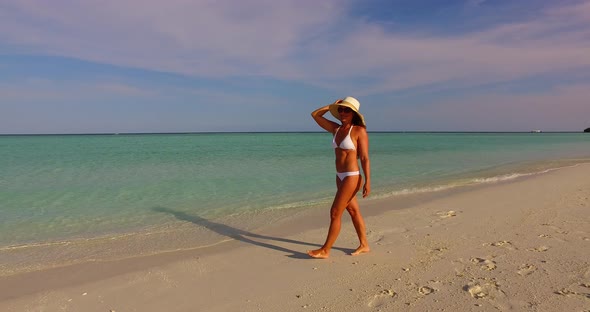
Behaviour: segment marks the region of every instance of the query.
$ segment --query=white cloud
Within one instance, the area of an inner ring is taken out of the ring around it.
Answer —
[[[0,40],[23,49],[28,46],[29,52],[73,57],[97,62],[208,77],[235,76],[247,77],[260,75],[281,79],[302,81],[329,88],[350,90],[356,93],[367,94],[398,90],[431,84],[444,84],[466,86],[513,79],[590,66],[590,1],[573,6],[557,6],[546,10],[535,18],[518,23],[497,25],[486,30],[447,36],[421,34],[399,34],[365,20],[347,16],[346,2],[333,0],[320,2],[304,1],[169,1],[67,1],[15,0],[3,4],[0,17]]]
[[[299,45],[306,35],[319,29],[331,15],[337,17],[342,15],[337,6],[327,0],[319,4],[308,1],[249,1],[245,2],[225,1],[168,1],[55,1],[19,0],[6,8],[0,22],[0,38],[18,45],[28,45],[40,52],[79,58],[99,62],[206,76],[231,75],[266,74],[273,65],[278,65],[287,60],[294,46]]]
[[[436,83],[451,83],[461,86],[516,79],[545,73],[558,72],[590,66],[590,15],[586,9],[588,5],[580,5],[581,10],[561,8],[548,10],[541,16],[534,20],[501,25],[482,31],[444,37],[440,36],[417,35],[409,36],[387,32],[377,26],[368,24],[360,25],[342,41],[332,46],[336,52],[318,54],[312,67],[320,69],[313,76],[325,79],[335,75],[348,75],[356,73],[366,76],[374,75],[380,78],[376,83],[372,83],[365,91],[370,93],[402,89]]]

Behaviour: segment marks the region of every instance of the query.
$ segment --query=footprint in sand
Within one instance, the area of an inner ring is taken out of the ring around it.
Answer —
[[[571,286],[567,288],[563,288],[560,290],[553,292],[556,294],[568,297],[576,296],[580,296],[586,298],[586,299],[590,299],[590,292],[587,291],[590,289],[590,283],[583,282],[578,284],[572,285]]]
[[[575,296],[582,296],[587,298],[590,299],[590,293],[581,293],[564,288],[563,289],[556,291],[555,294],[557,294],[568,297]]]
[[[530,264],[524,264],[520,266],[517,272],[520,276],[521,275],[525,276],[530,274],[537,270],[537,269],[534,265]]]
[[[488,283],[484,283],[472,282],[462,288],[466,291],[474,298],[479,299],[488,297],[491,298],[496,298],[501,296],[505,294],[499,289],[498,284],[494,282]]]
[[[384,305],[391,301],[397,294],[397,293],[390,289],[385,289],[375,295],[371,299],[368,304],[369,307],[379,307]]]
[[[541,252],[545,252],[549,250],[550,248],[546,246],[542,246],[535,248],[530,248],[526,250],[528,251]]]
[[[436,215],[438,216],[442,219],[453,217],[454,217],[458,214],[456,213],[458,212],[451,210],[449,211],[443,212],[445,211],[437,212]]]
[[[496,247],[500,247],[505,248],[510,250],[514,250],[516,249],[510,241],[508,241],[502,240],[504,241],[499,241],[487,244],[483,244],[486,245]]]
[[[428,295],[434,292],[435,290],[435,289],[428,286],[423,286],[418,289],[418,290],[421,295]]]
[[[479,267],[483,270],[491,271],[496,269],[496,267],[497,267],[495,262],[491,260],[480,258],[471,258],[470,261],[481,266]]]
[[[471,284],[473,285],[468,285],[464,286],[464,290],[469,292],[469,293],[472,297],[477,299],[486,297],[489,295],[488,294],[485,289],[481,285],[477,284]]]

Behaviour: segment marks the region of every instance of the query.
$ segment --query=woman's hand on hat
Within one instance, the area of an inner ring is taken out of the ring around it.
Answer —
[[[344,100],[342,99],[338,99],[331,105],[335,105],[340,103]]]

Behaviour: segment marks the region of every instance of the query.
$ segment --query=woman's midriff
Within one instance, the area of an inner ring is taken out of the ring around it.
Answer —
[[[357,155],[356,150],[344,150],[336,147],[335,152],[335,163],[337,172],[344,172],[359,171],[359,167],[357,159]]]

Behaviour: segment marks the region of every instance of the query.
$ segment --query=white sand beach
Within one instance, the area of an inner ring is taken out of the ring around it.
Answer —
[[[451,192],[432,198],[417,194],[413,199],[360,200],[361,208],[365,215],[372,252],[359,256],[347,255],[357,246],[356,235],[347,215],[339,238],[329,260],[309,259],[305,252],[323,243],[328,225],[328,206],[271,228],[262,233],[243,233],[234,240],[214,247],[106,262],[93,262],[0,278],[0,311],[118,311],[448,311],[590,311],[590,164],[582,164],[507,182],[493,183]]]

